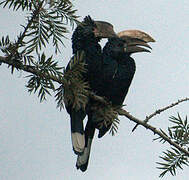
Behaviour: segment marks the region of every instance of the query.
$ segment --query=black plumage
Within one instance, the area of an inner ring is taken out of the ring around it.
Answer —
[[[72,45],[73,53],[76,53],[77,51],[81,51],[81,50],[85,52],[85,57],[84,61],[86,64],[87,73],[83,75],[86,81],[88,81],[91,89],[94,92],[98,95],[98,92],[100,92],[102,80],[101,76],[102,64],[102,59],[103,59],[101,46],[99,44],[100,38],[96,37],[95,38],[94,29],[97,28],[93,21],[90,17],[86,17],[84,20],[84,26],[78,26],[74,32],[72,38]],[[85,113],[88,115],[88,120],[85,129],[84,133],[85,141],[85,146],[82,153],[78,154],[77,162],[76,163],[76,167],[82,171],[86,171],[88,164],[92,142],[93,136],[94,138],[95,129],[95,125],[92,120],[93,112],[92,114],[91,108],[93,101],[94,100],[90,99],[88,104],[87,105]],[[78,118],[81,115],[76,112],[75,113]],[[78,124],[78,122],[75,122],[75,124]],[[82,120],[84,119],[83,117]],[[80,123],[81,126],[81,121]]]
[[[101,88],[100,81],[100,75],[102,63],[102,52],[101,47],[98,42],[99,42],[100,38],[96,37],[94,33],[97,27],[95,23],[90,17],[91,16],[86,16],[84,20],[75,30],[72,37],[72,44],[73,54],[75,55],[79,52],[83,51],[85,55],[83,61],[86,65],[87,72],[82,74],[85,81],[88,81],[90,86],[93,91],[93,92],[97,92],[100,86]],[[72,103],[67,106],[66,107],[67,111],[70,115],[71,123],[71,132],[73,149],[76,154],[82,155],[84,152],[89,133],[91,137],[93,137],[94,133],[94,128],[93,130],[92,128],[90,133],[88,129],[84,131],[83,125],[83,121],[87,113],[89,114],[88,117],[88,125],[85,127],[87,128],[90,123],[90,102],[87,106],[86,110],[81,109],[77,110],[76,110],[72,107]],[[67,67],[68,68],[70,67],[69,66],[71,62],[70,61]],[[91,135],[91,131],[92,133],[93,135]]]
[[[125,98],[128,92],[131,83],[135,73],[136,68],[134,59],[131,56],[132,53],[145,52],[149,52],[151,51],[143,47],[146,47],[152,49],[147,43],[150,42],[156,42],[151,36],[144,32],[139,30],[127,30],[117,33],[118,37],[110,38],[103,49],[103,68],[102,66],[103,80],[102,86],[103,91],[100,95],[106,97],[114,106],[118,106],[122,105]],[[110,129],[111,125],[111,124],[104,126],[100,129],[98,137],[102,137]]]
[[[118,38],[112,38],[108,41],[103,49],[103,61],[101,69],[101,74],[100,72],[102,82],[101,84],[101,88],[97,89],[97,94],[101,96],[106,97],[107,100],[111,101],[112,105],[122,105],[129,88],[135,72],[135,62],[125,50],[126,46],[126,42],[123,40],[117,37]],[[90,121],[88,121],[87,126],[85,133],[86,143],[86,148],[83,155],[79,156],[77,162],[76,166],[83,171],[87,169],[90,152],[91,145],[94,134],[95,129],[98,125],[98,116],[95,115],[94,111],[90,116],[89,114]],[[105,125],[100,128],[98,137],[102,137],[109,129],[111,126],[111,124],[107,125],[109,126],[105,126]],[[94,132],[91,135],[90,132]]]
[[[99,79],[101,70],[102,60],[102,50],[100,45],[99,42],[101,38],[95,36],[95,32],[97,28],[97,26],[94,21],[89,17],[91,16],[86,16],[81,24],[77,27],[72,36],[72,46],[73,54],[75,54],[79,51],[84,51],[85,55],[85,59],[83,60],[86,65],[87,73],[83,75],[86,81],[88,81],[90,85],[90,87],[95,93],[101,86],[100,84],[99,86],[100,81]]]
[[[104,97],[111,102],[113,106],[121,106],[127,94],[135,72],[135,64],[134,59],[130,57],[131,54],[137,52],[150,52],[150,51],[138,46],[144,46],[150,48],[152,48],[146,43],[155,41],[147,34],[138,30],[129,30],[120,32],[116,35],[113,30],[113,26],[107,22],[101,21],[93,21],[88,15],[81,24],[77,27],[72,36],[72,47],[74,56],[80,51],[84,51],[84,62],[86,65],[87,72],[82,75],[86,82],[88,80],[91,90],[98,95]],[[97,106],[96,102],[92,99],[90,99],[85,110],[81,109],[76,111],[71,104],[66,107],[71,119],[72,142],[74,151],[78,156],[76,164],[76,167],[82,171],[86,171],[88,165],[91,147],[95,131],[95,128],[99,128],[99,123],[98,116],[94,109],[102,108],[104,106]],[[111,123],[107,126],[100,126],[98,138],[102,137],[111,127]],[[105,38],[108,37],[109,39],[102,51],[99,42],[100,38]],[[86,115],[88,115],[88,119],[84,132],[83,121]],[[101,124],[102,119],[100,121]]]
[[[103,49],[103,64],[102,71],[103,79],[102,88],[103,90],[100,95],[105,97],[111,102],[113,106],[121,106],[128,92],[131,83],[134,76],[136,67],[135,68],[135,63],[134,59],[130,57],[130,53],[126,52],[127,45],[126,41],[122,39],[117,37],[108,40],[106,44]],[[108,124],[107,126],[103,125],[99,131],[99,133],[98,137],[100,138],[110,129],[111,125],[112,124]]]
[[[100,73],[101,79],[101,87],[96,89],[97,90],[97,94],[105,98],[112,103],[113,106],[120,106],[122,105],[127,94],[135,73],[136,69],[135,62],[131,55],[132,53],[141,52],[148,52],[150,51],[136,45],[139,44],[148,47],[147,43],[141,39],[142,40],[135,38],[131,37],[128,42],[124,39],[118,37],[110,38],[104,47],[102,56],[103,60]],[[85,139],[86,141],[84,155],[79,155],[77,160],[76,167],[82,171],[86,171],[88,164],[93,136],[94,136],[95,128],[99,127],[97,123],[102,122],[101,117],[98,121],[98,114],[97,116],[94,110],[92,113],[88,115],[90,120],[88,120],[85,132]],[[100,138],[104,136],[109,130],[112,124],[110,123],[100,127],[98,137]],[[101,108],[102,106],[98,106]]]
[[[110,101],[111,101],[112,105],[122,105],[126,95],[128,91],[134,75],[135,73],[135,69],[136,69],[134,60],[130,55],[130,54],[126,52],[127,45],[125,41],[119,38],[111,38],[106,44],[104,48],[103,49],[103,68],[102,72],[103,76],[103,94],[100,95],[107,97],[106,98]]]

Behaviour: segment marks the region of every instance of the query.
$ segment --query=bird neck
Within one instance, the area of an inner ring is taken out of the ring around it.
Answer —
[[[134,61],[130,56],[128,53],[123,54],[122,56],[119,56],[121,57],[116,59],[116,60],[118,64],[122,65],[126,65],[130,63],[132,61]]]

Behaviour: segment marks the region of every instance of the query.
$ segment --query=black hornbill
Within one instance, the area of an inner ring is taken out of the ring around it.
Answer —
[[[93,21],[90,16],[86,16],[83,22],[77,26],[72,36],[72,43],[73,55],[75,55],[79,52],[83,51],[85,55],[83,61],[86,65],[87,72],[82,75],[84,79],[89,82],[90,88],[94,91],[92,92],[97,92],[101,86],[100,75],[102,63],[102,51],[99,42],[101,38],[107,38],[115,36],[115,34],[113,31],[112,25],[106,22],[98,21]],[[77,110],[73,108],[71,104],[66,105],[66,111],[70,114],[71,124],[71,134],[73,149],[76,154],[80,155],[84,153],[84,150],[88,140],[84,143],[86,138],[85,135],[89,128],[91,131],[90,134],[94,135],[93,129],[91,129],[90,120],[91,115],[90,110],[86,111],[90,108],[90,102],[87,106],[86,110],[81,109]],[[86,129],[84,134],[83,121],[85,117],[88,113],[88,122],[85,129]],[[72,59],[67,65],[67,69],[71,68]]]
[[[150,52],[149,50],[144,48],[145,47],[152,48],[146,43],[151,42],[156,42],[153,38],[147,34],[141,31],[137,30],[126,30],[118,33],[118,37],[110,38],[106,44],[103,49],[103,65],[102,69],[103,79],[102,87],[103,91],[100,95],[105,97],[111,102],[113,106],[121,106],[128,92],[131,83],[135,73],[136,68],[134,59],[130,56],[134,53],[141,52]],[[98,137],[100,138],[110,129],[111,125],[110,124],[105,126],[105,125],[100,128]]]
[[[101,96],[105,96],[110,102],[111,100],[112,105],[122,105],[131,83],[136,69],[134,60],[131,56],[131,54],[139,52],[150,52],[149,50],[144,48],[145,47],[152,48],[146,43],[148,42],[152,42],[154,41],[150,36],[145,33],[141,31],[135,30],[127,30],[129,31],[125,31],[118,33],[118,37],[116,37],[110,38],[106,44],[103,49],[103,64],[102,68],[103,80],[103,84],[102,90],[103,88],[103,94],[102,92]]]
[[[97,94],[104,97],[110,101],[111,101],[112,105],[122,105],[131,83],[135,72],[135,64],[134,59],[129,56],[133,53],[140,52],[151,52],[141,46],[147,47],[151,49],[151,47],[146,43],[155,41],[147,34],[141,31],[135,30],[127,30],[129,31],[124,31],[117,34],[117,37],[110,38],[103,49],[103,61],[100,74],[102,83],[101,84],[101,88],[97,89]],[[95,112],[90,113],[90,119],[87,123],[85,131],[85,149],[84,154],[78,156],[76,167],[83,171],[87,169],[90,153],[91,145],[95,130],[96,127],[98,127],[98,117],[95,116]],[[103,126],[99,129],[99,133],[98,137],[101,137],[110,129],[111,125],[110,123],[108,126]]]

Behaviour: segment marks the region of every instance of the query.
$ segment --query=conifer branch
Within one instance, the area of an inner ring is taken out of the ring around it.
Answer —
[[[153,133],[158,135],[168,143],[187,155],[188,157],[189,155],[189,151],[188,151],[180,146],[176,143],[172,141],[169,137],[156,128],[148,124],[145,120],[141,120],[131,115],[130,113],[123,109],[119,109],[118,111],[119,115],[125,116],[126,117],[130,120],[140,125],[141,125],[147,129],[151,130]],[[24,65],[20,63],[16,64],[14,63],[16,62],[7,57],[4,57],[0,56],[0,62],[13,66],[20,70],[34,74],[37,76],[38,76],[52,80],[60,84],[64,84],[64,79],[62,78],[47,74],[43,73],[41,73],[41,71],[36,69],[34,66]],[[189,100],[189,98],[185,98],[185,99],[178,100],[177,102],[170,105],[166,107],[162,108],[157,112],[153,113],[149,116],[150,118],[154,117],[160,113],[158,112],[162,112],[175,106],[181,103]],[[88,96],[94,99],[99,102],[103,103],[104,104],[109,104],[104,98],[96,95],[92,92],[85,90],[84,93]]]
[[[56,82],[60,84],[63,84],[64,82],[64,80],[52,75],[43,73],[34,66],[27,65],[23,65],[21,62],[17,63],[19,62],[15,62],[15,60],[12,60],[12,59],[8,57],[4,57],[0,56],[0,62],[7,64],[10,66],[14,66],[17,70],[22,70],[26,72],[31,73],[37,76],[41,76],[40,77],[55,81]]]
[[[147,129],[151,130],[153,133],[158,135],[167,142],[171,145],[175,147],[179,150],[184,153],[188,156],[189,156],[189,151],[188,151],[180,146],[178,144],[174,142],[166,135],[159,130],[157,130],[157,128],[150,125],[145,122],[144,121],[137,118],[133,116],[128,112],[125,110],[121,109],[119,110],[118,111],[119,115],[122,115],[126,117],[132,121],[140,125],[141,125]]]

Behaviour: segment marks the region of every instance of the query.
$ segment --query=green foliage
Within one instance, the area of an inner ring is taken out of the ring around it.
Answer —
[[[51,95],[50,90],[55,91],[55,87],[52,80],[51,79],[46,77],[46,76],[50,77],[53,76],[61,79],[63,75],[62,70],[62,68],[58,66],[57,62],[56,62],[52,60],[52,55],[50,58],[46,59],[46,57],[44,53],[40,56],[39,54],[38,59],[38,61],[33,63],[36,71],[45,76],[35,75],[37,74],[32,74],[28,76],[26,76],[30,78],[26,86],[27,87],[29,92],[33,92],[35,93],[38,89],[38,97],[40,97],[40,101],[46,100],[46,94]]]
[[[61,109],[59,110],[61,111],[64,107],[64,86],[62,85],[60,86],[58,86],[60,87],[56,89],[55,101],[57,102],[57,108]]]
[[[163,162],[157,162],[157,164],[161,165],[157,168],[162,170],[164,171],[160,174],[160,177],[162,177],[168,172],[172,173],[170,174],[174,176],[176,175],[176,172],[177,168],[183,169],[183,167],[181,166],[185,165],[189,166],[188,157],[175,148],[171,148],[171,150],[167,150],[166,152],[163,152],[164,156],[160,156],[161,159],[165,161]]]
[[[51,95],[48,89],[54,89],[54,85],[53,87],[52,82],[47,80],[47,79],[34,75],[30,75],[26,77],[30,77],[30,81],[29,79],[27,86],[25,87],[27,87],[29,92],[31,93],[33,92],[35,93],[39,88],[38,97],[40,97],[40,101],[43,102],[41,101],[46,100],[46,93],[50,95]]]
[[[28,36],[27,46],[26,48],[28,52],[28,53],[33,52],[34,49],[37,53],[42,47],[46,47],[46,43],[47,45],[51,39],[55,48],[55,53],[60,52],[59,43],[63,45],[63,43],[62,38],[66,38],[64,34],[68,33],[66,26],[69,22],[72,27],[74,26],[74,22],[78,23],[77,18],[76,14],[75,16],[76,10],[72,10],[72,6],[71,2],[67,1],[54,1],[54,2],[51,7],[52,8],[44,8],[47,6],[43,5],[38,14],[33,20],[28,32],[27,34],[26,32],[26,36]],[[37,11],[33,11],[30,15],[29,19],[32,19]]]
[[[110,132],[112,135],[112,136],[116,135],[114,134],[117,133],[118,129],[118,124],[119,126],[120,120],[118,118],[114,118],[112,122],[111,129],[110,127]]]
[[[9,36],[4,37],[4,35],[0,41],[0,50],[7,55],[9,54],[8,47],[9,47],[11,43],[10,42]]]
[[[189,126],[188,122],[187,117],[183,120],[180,116],[178,113],[178,117],[172,116],[169,119],[174,125],[168,128],[168,134],[166,134],[162,129],[161,132],[183,148],[184,148],[187,150],[189,150]],[[169,172],[173,175],[176,175],[176,169],[178,168],[183,169],[182,166],[185,165],[189,166],[188,156],[182,152],[181,153],[178,149],[171,147],[171,150],[166,150],[168,151],[163,152],[164,156],[160,156],[160,158],[165,162],[157,162],[160,166],[157,168],[163,170],[163,171],[160,175],[160,177],[162,177],[168,172]],[[158,139],[161,141],[159,142],[165,143],[166,141],[161,137],[159,137],[155,139],[157,140]]]
[[[79,23],[77,20],[76,11],[73,7],[72,3],[68,0],[40,0],[36,1],[30,0],[3,0],[0,4],[3,8],[7,8],[12,9],[16,11],[18,10],[27,11],[26,25],[21,25],[24,29],[17,37],[17,38],[13,43],[10,39],[8,35],[6,37],[2,37],[0,41],[0,50],[4,53],[5,57],[9,57],[13,65],[9,65],[11,68],[11,72],[13,73],[15,68],[19,70],[20,69],[29,68],[37,72],[32,74],[26,77],[30,78],[26,86],[29,92],[38,92],[38,96],[40,97],[40,101],[46,100],[46,95],[49,94],[56,89],[53,81],[51,78],[52,76],[54,80],[58,79],[63,81],[63,75],[62,68],[58,67],[58,63],[54,61],[52,56],[47,59],[45,54],[40,55],[44,48],[46,48],[49,43],[53,44],[56,53],[60,52],[60,44],[64,45],[63,44],[63,39],[68,31],[67,26],[70,25],[73,29],[74,23]],[[23,67],[28,65],[28,67]]]
[[[84,81],[83,77],[83,73],[86,73],[85,65],[83,61],[84,57],[84,52],[78,52],[71,60],[66,70],[64,70],[64,84],[57,89],[56,99],[57,103],[57,107],[61,108],[59,109],[63,108],[61,99],[62,100],[64,101],[65,105],[72,105],[72,107],[76,109],[76,110],[81,108],[85,109],[86,105],[88,101],[87,90],[89,90],[89,86],[88,82]]]
[[[185,119],[186,120],[182,120],[182,119],[178,113],[178,117],[171,116],[170,118],[170,122],[174,123],[176,125],[169,128],[169,135],[171,138],[172,139],[177,143],[182,146],[186,146],[189,145],[189,126],[187,118],[187,115]]]
[[[44,53],[40,56],[39,54],[38,59],[39,60],[35,63],[34,64],[37,69],[41,71],[40,72],[43,74],[46,74],[50,76],[58,77],[59,78],[60,76],[60,79],[62,75],[63,76],[62,70],[63,68],[58,66],[58,62],[55,62],[52,58],[52,56],[47,59],[46,58],[45,54]]]
[[[109,127],[107,126],[111,125],[110,131],[109,131],[112,136],[114,136],[116,132],[117,134],[118,128],[118,124],[119,126],[120,120],[118,118],[118,109],[120,109],[120,107],[118,106],[112,106],[112,104],[111,103],[107,104],[103,104],[98,102],[95,105],[94,103],[92,110],[94,111],[95,117],[100,123],[98,125],[99,130],[102,126],[104,126]]]
[[[17,11],[18,10],[20,9],[25,10],[31,10],[34,3],[32,0],[5,0],[1,2],[0,1],[0,5],[4,6],[2,7],[4,8],[8,6],[8,8],[12,8],[12,9]]]
[[[5,54],[6,57],[11,56],[13,57],[14,56],[17,54],[18,56],[18,52],[14,49],[16,48],[15,44],[10,41],[9,36],[4,37],[4,35],[0,41],[0,48],[1,52]],[[15,59],[19,57],[15,57],[14,59]]]
[[[11,8],[14,10],[22,10],[22,11],[26,10],[29,12],[26,18],[27,22],[26,25],[20,25],[24,28],[23,32],[19,34],[16,41],[12,43],[9,39],[9,36],[6,37],[6,40],[10,41],[3,42],[8,46],[5,48],[3,48],[3,51],[6,52],[10,45],[14,47],[14,51],[21,53],[23,56],[27,56],[24,61],[29,64],[31,63],[31,56],[39,53],[50,43],[54,44],[55,52],[56,53],[60,52],[60,45],[64,45],[63,42],[63,38],[66,38],[65,34],[69,32],[67,28],[69,24],[73,28],[75,23],[79,23],[77,19],[76,12],[71,2],[67,0],[40,0],[36,1],[28,0],[3,0],[0,4],[4,9],[6,7]]]
[[[0,49],[2,53],[4,53],[5,56],[10,58],[14,63],[16,65],[12,66],[8,65],[10,66],[7,66],[11,68],[11,73],[13,74],[14,71],[16,67],[20,66],[21,64],[22,66],[22,58],[21,54],[20,54],[16,51],[16,47],[14,43],[11,43],[10,38],[9,40],[9,36],[4,37],[4,35],[0,41]]]

